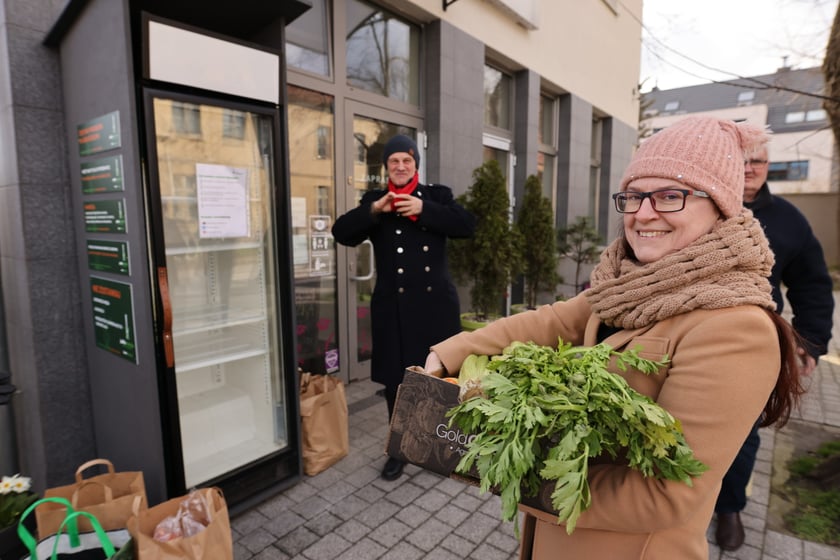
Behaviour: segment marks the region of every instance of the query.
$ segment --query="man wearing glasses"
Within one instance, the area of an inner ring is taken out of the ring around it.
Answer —
[[[804,346],[797,349],[801,362],[801,375],[809,375],[814,369],[819,357],[827,352],[827,345],[831,337],[834,304],[832,282],[828,272],[821,246],[804,215],[791,202],[771,194],[767,182],[769,161],[766,145],[744,162],[745,183],[744,205],[751,210],[762,225],[775,256],[775,260],[770,279],[778,314],[783,311],[782,284],[786,287],[786,297],[791,306],[793,318],[792,323],[797,332],[804,338]],[[716,541],[721,549],[729,551],[738,549],[744,543],[745,535],[740,513],[746,506],[747,498],[746,493],[760,441],[757,424],[753,428],[724,478],[715,509],[717,516]]]

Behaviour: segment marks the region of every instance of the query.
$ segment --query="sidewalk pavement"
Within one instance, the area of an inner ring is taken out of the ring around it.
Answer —
[[[381,386],[367,380],[348,384],[346,389],[350,414],[350,451],[347,457],[315,477],[304,476],[299,483],[232,519],[235,560],[512,560],[518,558],[518,544],[512,524],[500,521],[500,502],[497,496],[480,494],[477,489],[408,464],[399,480],[387,483],[378,476],[386,459],[383,450],[388,430],[385,400],[375,393]],[[751,498],[742,516],[746,529],[746,544],[734,553],[720,551],[714,542],[714,520],[709,528],[710,560],[840,560],[840,549],[801,540],[768,523],[774,510],[770,489],[774,458],[783,453],[790,436],[789,427],[779,430],[761,429],[761,446],[753,477]],[[822,358],[811,378],[809,391],[801,409],[791,419],[815,428],[840,430],[840,333],[835,330],[828,354]],[[840,309],[835,305],[835,325],[840,324]],[[835,292],[835,300],[840,299],[840,292]]]

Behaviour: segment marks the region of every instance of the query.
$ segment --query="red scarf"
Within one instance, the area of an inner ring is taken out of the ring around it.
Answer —
[[[419,179],[417,171],[412,179],[412,180],[402,187],[397,187],[389,178],[388,183],[388,191],[396,194],[412,194],[418,185]],[[418,217],[417,215],[406,216],[413,221],[417,221]],[[394,200],[392,203],[392,211],[396,210]]]

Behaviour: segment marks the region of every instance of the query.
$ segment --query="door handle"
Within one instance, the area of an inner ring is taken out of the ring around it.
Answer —
[[[351,276],[350,279],[356,281],[364,281],[372,279],[374,274],[375,261],[374,260],[373,243],[369,240],[364,240],[359,246],[365,245],[369,246],[369,255],[370,259],[369,268],[369,273],[365,275],[357,276]]]
[[[167,367],[174,367],[174,351],[172,329],[172,313],[170,297],[168,286],[168,277],[166,267],[158,267],[158,283],[161,296],[163,316],[162,333],[164,352]]]

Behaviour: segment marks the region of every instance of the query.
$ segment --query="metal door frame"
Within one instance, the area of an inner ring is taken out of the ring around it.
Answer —
[[[337,157],[336,192],[336,217],[359,205],[354,196],[353,176],[355,144],[352,138],[354,119],[357,115],[415,129],[421,160],[421,166],[418,170],[421,182],[424,182],[425,168],[425,135],[422,118],[390,110],[353,100],[345,99],[342,107],[343,115],[336,115],[337,132],[340,136],[338,146],[344,145],[343,157]],[[356,288],[352,278],[351,263],[355,263],[355,252],[357,248],[342,246],[336,243],[337,261],[337,280],[338,318],[341,329],[339,333],[341,373],[346,381],[362,380],[370,378],[370,360],[357,360],[358,334],[355,313]]]

